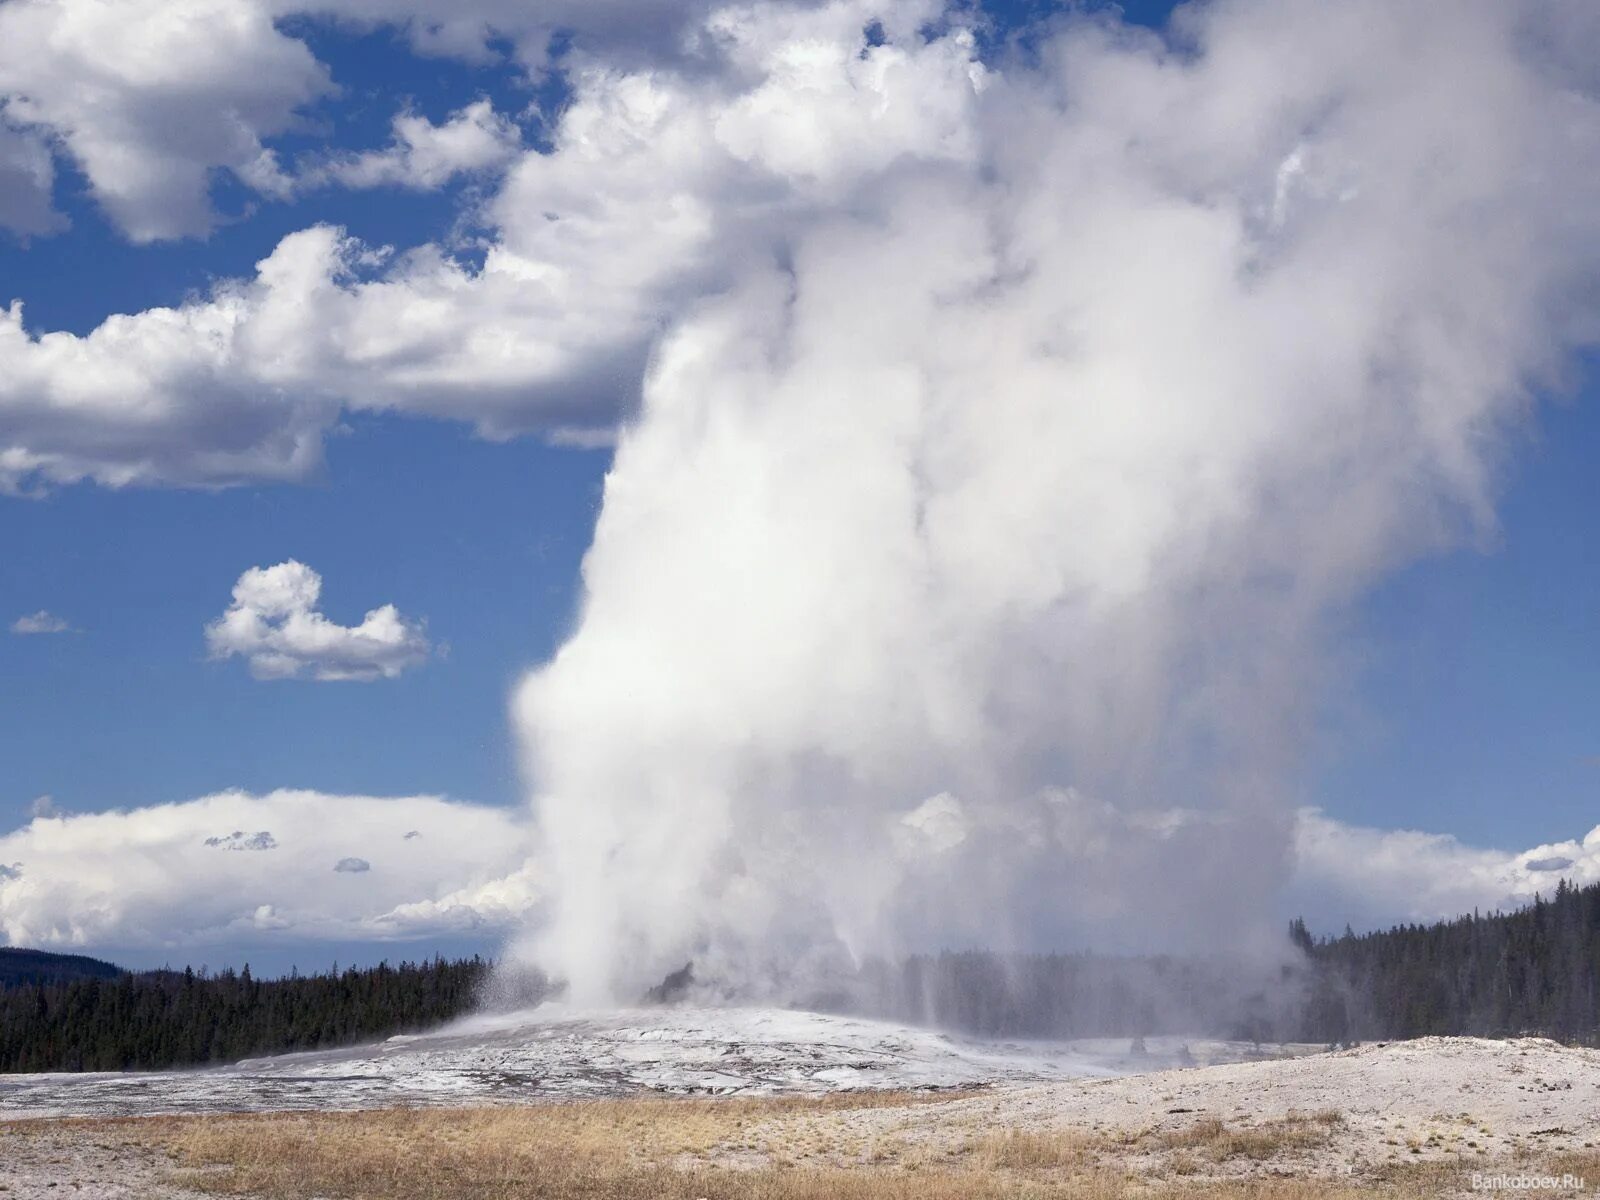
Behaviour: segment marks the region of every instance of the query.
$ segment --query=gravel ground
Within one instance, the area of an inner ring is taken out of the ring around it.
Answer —
[[[1347,1181],[1352,1177],[1380,1178],[1387,1167],[1439,1163],[1470,1170],[1499,1170],[1569,1152],[1591,1152],[1600,1145],[1600,1051],[1571,1048],[1540,1039],[1428,1038],[1294,1058],[1157,1071],[1115,1078],[1037,1083],[1001,1082],[969,1097],[942,1102],[792,1114],[785,1123],[804,1126],[805,1140],[823,1158],[853,1155],[876,1138],[911,1139],[946,1148],[998,1130],[1070,1130],[1087,1135],[1126,1136],[1128,1170],[1162,1175],[1162,1163],[1141,1161],[1142,1147],[1159,1142],[1157,1135],[1215,1117],[1232,1126],[1251,1126],[1296,1114],[1338,1113],[1328,1141],[1270,1164],[1232,1161],[1219,1174],[1260,1172]],[[160,1151],[140,1143],[140,1121],[44,1120],[0,1124],[0,1200],[78,1195],[108,1200],[199,1200],[199,1195],[171,1181],[171,1164]]]
[[[171,1163],[165,1153],[143,1145],[126,1132],[78,1122],[29,1122],[0,1127],[0,1200],[58,1200],[69,1196],[92,1200],[205,1200],[203,1194],[168,1182]]]
[[[1299,1114],[1334,1112],[1342,1118],[1327,1147],[1304,1158],[1306,1171],[1331,1177],[1396,1164],[1457,1160],[1490,1166],[1600,1147],[1600,1051],[1568,1047],[1543,1039],[1497,1040],[1431,1037],[1287,1059],[1164,1071],[1107,1079],[1000,1088],[932,1110],[860,1110],[844,1115],[862,1135],[894,1130],[940,1143],[971,1135],[975,1129],[1068,1129],[1105,1134],[1176,1130],[1209,1116],[1241,1126]]]

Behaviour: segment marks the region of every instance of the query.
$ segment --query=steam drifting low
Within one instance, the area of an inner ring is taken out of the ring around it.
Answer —
[[[687,959],[720,987],[766,992],[830,962],[939,945],[1213,944],[1250,937],[1287,870],[1296,772],[1345,605],[1396,563],[1488,530],[1504,437],[1595,334],[1600,238],[1600,24],[1586,3],[1231,1],[1181,12],[1165,37],[1083,17],[1044,29],[1028,53],[979,55],[979,31],[930,4],[731,7],[700,31],[710,70],[586,73],[555,156],[631,202],[656,187],[648,279],[663,313],[636,420],[622,434],[585,573],[586,598],[576,632],[515,701],[555,908],[524,949],[587,999],[638,993]]]

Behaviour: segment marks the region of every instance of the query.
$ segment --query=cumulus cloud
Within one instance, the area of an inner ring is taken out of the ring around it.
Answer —
[[[980,67],[959,28],[867,46],[840,6],[808,17],[740,8],[709,22],[753,80],[732,97],[620,78],[605,93],[649,119],[651,157],[703,165],[675,190],[712,201],[705,222],[734,268],[668,324],[607,481],[576,634],[520,691],[517,713],[559,905],[529,951],[588,995],[629,994],[689,957],[751,968],[806,945],[872,954],[982,926],[986,945],[1055,944],[1086,916],[1191,942],[1244,936],[1292,870],[1295,817],[1285,803],[1324,676],[1329,635],[1343,607],[1396,563],[1489,529],[1502,437],[1600,326],[1600,107],[1569,59],[1575,5],[1454,4],[1447,19],[1390,3],[1229,0],[1181,16],[1181,49],[1110,19],[1068,18],[1038,43],[1036,60]]]
[[[338,157],[300,171],[296,187],[328,183],[358,189],[393,186],[424,190],[439,188],[460,174],[479,174],[500,169],[515,157],[521,146],[521,132],[510,119],[494,111],[491,101],[481,100],[459,110],[438,126],[419,114],[404,113],[394,119],[394,141],[385,149]]]
[[[33,481],[68,482],[91,479],[110,486],[163,482],[220,486],[245,480],[301,479],[321,463],[321,438],[339,407],[316,388],[263,386],[240,376],[235,343],[242,311],[254,298],[259,309],[294,324],[293,304],[306,298],[290,277],[309,240],[336,244],[336,238],[318,232],[282,246],[253,289],[227,288],[209,304],[112,317],[86,337],[50,333],[36,338],[26,332],[20,301],[0,313],[0,491],[19,491]]]
[[[175,949],[223,943],[244,948],[276,940],[393,940],[513,929],[539,915],[549,897],[531,826],[516,812],[428,797],[381,798],[281,790],[263,795],[234,792],[129,811],[40,817],[0,838],[0,944]],[[1560,877],[1581,884],[1600,881],[1600,826],[1580,840],[1509,851],[1470,847],[1449,836],[1350,826],[1308,808],[1295,819],[1293,867],[1286,902],[1324,932],[1448,918],[1467,912],[1510,908],[1551,893]],[[1004,815],[987,808],[970,820],[950,795],[930,797],[904,825],[933,841],[908,860],[930,893],[949,882],[936,865],[939,854],[971,852],[961,870],[980,878],[987,858],[995,870],[1015,867],[1017,842],[1057,869],[1094,872],[1099,905],[1074,917],[1077,933],[1131,922],[1130,899],[1112,884],[1120,873],[1149,869],[1191,871],[1191,856],[1215,851],[1205,831],[1216,816],[1181,809],[1135,815],[1076,793],[1058,792]],[[986,945],[984,912],[972,911],[968,929],[944,924],[939,935]],[[357,850],[374,839],[399,843],[378,874]],[[275,843],[272,854],[217,854],[265,837]],[[358,889],[326,885],[331,853],[336,874],[364,876]],[[1158,861],[1144,857],[1157,844],[1167,847]],[[1548,869],[1552,858],[1570,860],[1564,868]]]
[[[50,233],[63,223],[50,207],[52,141],[71,157],[109,217],[136,243],[205,234],[220,222],[210,191],[218,173],[266,196],[288,199],[300,184],[270,146],[275,136],[303,127],[316,104],[338,90],[329,70],[285,22],[328,19],[350,26],[399,28],[419,53],[490,62],[507,42],[528,80],[543,78],[553,37],[568,45],[567,60],[653,61],[694,56],[692,32],[714,6],[705,0],[558,0],[532,5],[516,0],[11,0],[0,8],[0,107],[10,112],[0,137],[0,224],[21,233]],[[476,170],[507,131],[473,106],[442,128],[418,122],[399,129],[395,151],[355,157],[335,170],[355,186],[437,186],[451,158],[477,163],[454,169]]]
[[[259,679],[310,678],[325,681],[366,681],[395,677],[427,660],[431,649],[421,623],[406,620],[391,603],[368,611],[358,626],[340,626],[317,610],[323,584],[320,574],[304,564],[291,560],[271,567],[249,569],[241,575],[233,590],[233,602],[224,614],[205,628],[209,654],[218,660],[240,655],[248,660],[252,674]]]
[[[234,791],[148,808],[37,819],[0,837],[0,863],[15,864],[0,874],[0,944],[152,948],[225,944],[236,948],[284,941],[405,939],[473,929],[492,930],[526,917],[540,901],[540,887],[527,859],[531,844],[525,818],[514,812],[425,796],[380,798],[288,790],[257,795]],[[209,843],[218,829],[245,831],[224,837],[248,839],[250,830],[272,830],[272,853],[225,853]],[[330,882],[330,862],[358,861],[362,847],[385,842],[384,869],[352,877],[348,869]],[[405,842],[397,833],[413,827],[427,837]]]
[[[1407,830],[1382,830],[1344,824],[1314,808],[1299,813],[1295,841],[1295,875],[1290,898],[1310,913],[1324,918],[1330,934],[1347,922],[1359,928],[1452,918],[1469,912],[1504,910],[1531,903],[1536,895],[1550,896],[1562,878],[1580,886],[1600,882],[1600,825],[1580,840],[1546,844],[1519,851],[1470,846],[1449,835]]]
[[[491,931],[508,933],[540,917],[546,898],[544,877],[535,855],[504,875],[465,885],[434,898],[424,898],[398,904],[385,915],[385,920],[397,927],[456,933]]]
[[[320,225],[286,237],[247,280],[231,280],[188,304],[111,318],[86,335],[28,330],[20,303],[0,312],[0,490],[90,480],[111,486],[154,483],[211,486],[303,478],[320,466],[322,438],[345,408],[452,418],[494,438],[541,430],[569,438],[608,430],[637,404],[644,366],[664,324],[700,297],[720,290],[749,262],[781,258],[789,231],[824,207],[846,205],[861,180],[910,162],[969,163],[975,142],[981,72],[964,32],[926,41],[915,30],[938,9],[922,1],[897,8],[889,27],[902,41],[868,46],[861,30],[874,5],[843,0],[804,17],[791,7],[723,10],[702,28],[723,70],[583,68],[545,152],[522,152],[481,214],[491,230],[481,264],[467,263],[431,243],[397,255]]]
[[[271,193],[284,183],[264,140],[291,127],[298,109],[332,90],[329,74],[303,43],[279,32],[269,5],[215,0],[16,0],[0,7],[0,90],[10,122],[56,138],[87,178],[95,198],[134,242],[207,233],[218,220],[209,198],[212,173],[224,169],[248,185]]]
[[[45,635],[71,632],[70,622],[46,610],[41,609],[34,613],[18,617],[10,626],[10,631],[16,635]]]

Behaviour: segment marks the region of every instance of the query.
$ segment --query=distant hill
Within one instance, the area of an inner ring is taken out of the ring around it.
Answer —
[[[0,988],[24,985],[58,983],[81,979],[113,979],[123,974],[122,969],[111,963],[81,955],[61,954],[26,948],[0,947]]]

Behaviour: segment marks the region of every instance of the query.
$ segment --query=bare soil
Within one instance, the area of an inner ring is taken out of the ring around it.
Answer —
[[[639,1196],[667,1200],[948,1200],[1012,1196],[1100,1198],[1218,1196],[1276,1200],[1383,1195],[1410,1200],[1475,1195],[1474,1175],[1572,1175],[1569,1186],[1540,1189],[1537,1195],[1579,1195],[1600,1185],[1600,1054],[1535,1039],[1500,1041],[1431,1038],[1300,1058],[1164,1071],[1115,1079],[997,1086],[966,1092],[877,1092],[779,1098],[634,1098],[547,1104],[16,1122],[0,1129],[0,1200],[70,1195],[188,1200],[204,1195],[300,1200],[312,1196],[390,1200],[622,1200]]]

